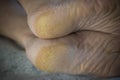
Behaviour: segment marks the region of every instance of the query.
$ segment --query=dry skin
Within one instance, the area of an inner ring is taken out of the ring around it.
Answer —
[[[21,44],[25,49],[27,54],[27,56],[34,65],[39,69],[44,71],[53,72],[57,72],[73,74],[94,74],[100,76],[108,77],[109,76],[120,76],[120,70],[119,72],[120,65],[119,60],[120,62],[120,45],[119,47],[120,41],[120,0],[55,0],[18,0],[25,10],[26,14],[20,6],[16,1],[17,0],[2,0],[1,2],[1,6],[0,10],[2,11],[2,14],[0,14],[1,18],[0,30],[1,34],[10,38]],[[30,26],[30,31],[29,29]]]

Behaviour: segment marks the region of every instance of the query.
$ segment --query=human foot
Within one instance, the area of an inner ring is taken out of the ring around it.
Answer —
[[[31,45],[28,46],[26,52],[29,58],[36,67],[41,70],[49,72],[57,72],[73,74],[92,74],[104,77],[113,76],[119,76],[120,74],[119,70],[120,64],[119,65],[120,56],[119,52],[120,48],[119,43],[120,45],[120,37],[108,34],[101,33],[97,32],[87,31],[83,31],[81,32],[75,33],[66,37],[57,39],[47,40],[43,40],[36,38],[35,38],[31,41]]]
[[[45,40],[35,37],[29,29],[27,24],[26,21],[26,17],[24,12],[17,3],[13,0],[9,0],[7,1],[8,5],[6,7],[6,1],[4,0],[3,1],[1,4],[2,7],[0,9],[3,13],[1,15],[1,21],[0,28],[1,34],[10,38],[20,43],[25,48],[27,55],[27,56],[32,63],[39,69],[44,71],[53,72],[57,72],[73,74],[94,74],[100,76],[108,77],[115,76],[120,76],[119,67],[120,69],[120,63],[119,65],[120,57],[120,45],[119,47],[120,41],[120,37],[119,35],[111,34],[95,31],[82,31],[76,32],[67,36],[55,39],[51,39]]]
[[[82,30],[91,30],[103,32],[108,33],[118,34],[120,31],[120,29],[118,28],[119,24],[120,26],[119,21],[120,12],[119,8],[120,6],[118,5],[119,1],[120,0],[93,0],[89,1],[85,0],[48,0],[34,0],[36,1],[30,0],[18,0],[22,5],[25,9],[27,13],[28,19],[28,24],[32,31],[37,37],[42,38],[53,38],[62,37],[71,33]]]

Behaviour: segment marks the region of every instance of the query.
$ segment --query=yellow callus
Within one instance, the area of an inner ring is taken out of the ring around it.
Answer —
[[[55,69],[56,67],[57,69],[57,65],[58,63],[56,62],[60,62],[57,60],[60,60],[60,55],[64,55],[67,50],[67,48],[65,44],[61,43],[57,43],[57,44],[46,46],[41,49],[39,54],[38,54],[36,59],[36,63],[35,63],[37,68],[41,70],[51,72],[56,72],[54,71]]]
[[[55,38],[64,36],[72,32],[73,31],[73,27],[72,23],[73,19],[72,18],[74,17],[71,17],[68,15],[67,14],[59,16],[58,15],[53,13],[54,12],[47,12],[38,16],[35,22],[35,27],[34,25],[35,29],[36,35],[41,38]]]

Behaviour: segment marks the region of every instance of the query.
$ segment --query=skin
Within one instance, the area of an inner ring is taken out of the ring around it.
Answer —
[[[64,36],[77,31],[86,30],[91,30],[103,32],[108,33],[118,34],[120,30],[118,27],[119,25],[119,21],[118,21],[120,16],[119,12],[120,12],[119,8],[120,8],[119,4],[120,2],[119,0],[94,0],[88,1],[90,0],[55,0],[57,1],[51,0],[18,0],[24,8],[27,14],[28,22],[28,24],[29,26],[32,31],[37,37],[46,39],[51,38],[63,37]],[[113,27],[114,25],[114,29]]]
[[[119,23],[119,6],[114,4],[116,4],[120,1],[118,0],[106,0],[96,1],[92,0],[93,4],[96,4],[96,5],[84,5],[88,1],[77,0],[73,1],[73,3],[66,2],[63,6],[59,7],[61,6],[56,7],[56,14],[51,14],[53,10],[54,13],[54,9],[52,9],[55,5],[46,1],[40,0],[35,0],[37,1],[29,0],[19,0],[19,1],[24,8],[25,12],[21,7],[16,1],[17,0],[1,0],[0,15],[0,34],[4,36],[8,37],[14,40],[19,43],[19,44],[25,48],[26,54],[29,59],[36,67],[37,68],[44,71],[57,73],[58,72],[72,74],[92,74],[103,77],[107,77],[120,76],[120,70],[119,72],[120,65],[119,60],[120,62],[120,41],[119,28],[120,30]],[[73,14],[70,9],[72,4],[74,8],[78,8],[78,12],[76,13],[73,9]],[[59,8],[60,8],[60,10],[66,11],[64,14],[60,15],[61,14],[56,15],[58,13],[60,13]],[[81,6],[85,9],[81,12]],[[40,19],[35,15],[39,15],[41,17]],[[36,32],[35,28],[38,27],[37,30],[41,30]],[[55,30],[52,30],[53,33],[48,32],[55,28]],[[108,5],[104,5],[106,4],[104,1],[108,2]],[[49,5],[53,5],[52,7],[48,8]],[[61,0],[59,4],[63,4],[65,2],[61,3]],[[68,6],[67,8],[63,7],[66,5]],[[92,15],[93,11],[94,13],[94,18]],[[97,7],[98,2],[100,7]],[[72,13],[71,16],[67,16],[71,13]],[[113,4],[113,7],[110,6],[110,2],[112,6]],[[64,19],[65,16],[67,20]],[[52,28],[47,30],[47,29],[48,28]],[[49,39],[49,38],[53,38],[54,39]],[[81,2],[81,1],[85,3],[81,3]],[[28,23],[27,25],[27,21],[28,19]],[[42,28],[38,28],[40,27],[44,27]],[[55,21],[53,20],[58,19]],[[94,7],[96,6],[96,9]],[[90,10],[87,9],[89,8]],[[115,9],[114,11],[112,10]],[[92,11],[90,12],[87,11]],[[60,23],[59,21],[60,18]],[[51,22],[48,21],[50,20]],[[49,24],[47,25],[44,24]],[[84,25],[82,26],[79,25]],[[68,11],[67,10],[68,7]]]

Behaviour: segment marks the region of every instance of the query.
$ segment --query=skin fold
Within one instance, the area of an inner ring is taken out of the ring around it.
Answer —
[[[88,0],[69,0],[71,1],[63,0],[56,0],[58,1],[50,0],[18,0],[21,4],[21,5],[15,0],[1,0],[0,3],[1,7],[0,8],[0,34],[4,36],[8,37],[14,40],[18,43],[25,48],[26,54],[28,58],[33,64],[37,68],[43,71],[51,72],[52,73],[56,73],[61,72],[59,73],[78,74],[92,74],[103,77],[107,77],[120,76],[120,70],[119,72],[120,65],[119,60],[120,62],[120,29],[119,24],[120,19],[119,0],[100,0],[102,1],[95,0],[91,0],[91,2]],[[23,5],[24,9],[20,6]]]

